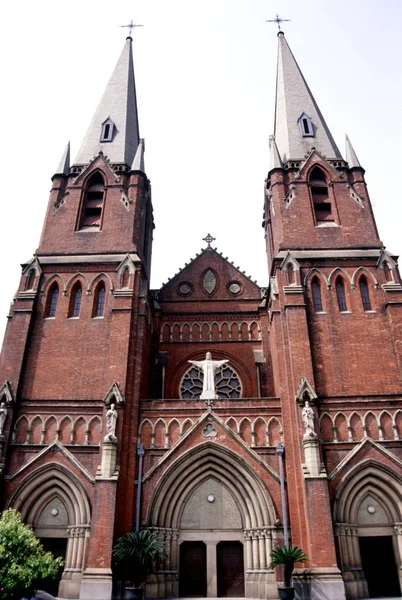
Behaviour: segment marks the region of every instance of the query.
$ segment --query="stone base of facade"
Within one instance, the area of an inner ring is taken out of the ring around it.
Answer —
[[[84,572],[80,588],[79,600],[111,600],[112,596],[112,573],[111,569],[93,568],[87,568]]]
[[[258,570],[250,570],[246,571],[245,584],[245,598],[262,599],[278,598],[276,577],[273,571],[268,569],[262,569]]]
[[[344,581],[338,568],[312,568],[310,569],[295,569],[293,576],[297,600],[346,600]]]
[[[80,588],[82,580],[82,573],[81,569],[75,571],[71,569],[69,570],[66,569],[63,573],[59,586],[58,593],[58,597],[63,598],[70,599],[75,599],[79,597],[80,593]]]

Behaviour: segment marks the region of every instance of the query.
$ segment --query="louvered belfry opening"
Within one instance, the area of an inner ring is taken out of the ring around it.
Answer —
[[[97,172],[89,179],[87,187],[85,191],[84,201],[81,220],[80,228],[90,228],[99,229],[101,225],[101,221],[104,199],[105,185],[104,180],[101,174]]]
[[[316,167],[311,171],[310,178],[310,185],[316,222],[325,221],[334,221],[334,216],[332,210],[328,187],[324,173],[320,168]]]

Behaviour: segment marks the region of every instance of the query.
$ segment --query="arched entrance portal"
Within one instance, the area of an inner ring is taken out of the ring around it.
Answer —
[[[402,483],[383,465],[369,461],[363,469],[359,465],[349,473],[338,489],[334,510],[334,516],[347,598],[368,598],[400,596],[402,586],[398,575],[401,571],[402,545]]]
[[[227,449],[210,444],[205,444],[190,451],[178,459],[164,475],[156,488],[148,510],[147,521],[152,528],[157,529],[167,542],[168,556],[166,562],[147,586],[148,597],[206,596],[212,597],[243,596],[255,598],[275,597],[277,593],[274,572],[268,568],[269,554],[272,548],[272,537],[277,533],[275,511],[268,491],[259,477],[242,459]]]
[[[30,474],[22,483],[7,505],[20,511],[24,522],[31,525],[36,535],[43,541],[45,548],[64,557],[64,566],[57,595],[66,598],[78,598],[82,576],[86,537],[89,535],[90,521],[90,507],[85,491],[80,482],[66,469],[58,465],[49,465]]]

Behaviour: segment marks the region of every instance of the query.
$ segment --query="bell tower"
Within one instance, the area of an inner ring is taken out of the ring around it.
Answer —
[[[139,134],[132,48],[132,38],[128,37],[74,162],[70,162],[70,148],[68,144],[53,178],[49,202],[39,246],[32,260],[24,264],[20,285],[10,311],[0,365],[1,398],[7,407],[7,416],[0,439],[0,472],[5,471],[5,498],[24,498],[25,483],[30,477],[31,468],[37,473],[34,494],[39,507],[51,488],[53,497],[34,513],[22,499],[18,508],[42,539],[65,538],[65,563],[58,594],[66,598],[110,598],[112,586],[111,555],[114,536],[132,530],[134,514],[133,480],[136,467],[136,442],[139,398],[148,384],[148,351],[151,328],[149,293],[153,222],[150,182],[145,174],[144,159],[145,145]],[[116,431],[108,436],[106,414],[112,404],[116,407]],[[64,520],[59,529],[42,515],[63,514]],[[32,462],[21,470],[18,466],[28,462],[27,447],[35,448]],[[44,521],[46,527],[39,529],[37,523]],[[124,458],[117,460],[118,450]]]
[[[397,333],[401,319],[401,286],[395,260],[384,248],[379,238],[362,167],[348,137],[343,158],[281,30],[278,34],[278,54],[274,135],[270,139],[270,167],[266,181],[264,222],[270,281],[269,315],[270,321],[270,338],[276,394],[281,397],[292,543],[303,548],[310,559],[301,586],[308,586],[312,595],[325,588],[327,597],[341,599],[345,597],[344,586],[336,556],[332,509],[333,497],[328,481],[335,460],[331,448],[322,443],[320,429],[324,412],[335,422],[338,410],[353,411],[379,401],[383,410],[388,407],[390,395],[400,393],[400,374],[401,356]],[[312,408],[315,431],[306,432],[305,416]],[[347,593],[356,594],[355,583],[347,582]]]

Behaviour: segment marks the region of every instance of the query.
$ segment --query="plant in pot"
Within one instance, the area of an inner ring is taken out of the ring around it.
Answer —
[[[279,598],[282,600],[293,600],[295,592],[295,590],[292,586],[292,575],[295,563],[300,562],[304,562],[308,560],[307,556],[304,553],[298,546],[289,545],[284,547],[277,546],[277,548],[270,553],[271,559],[270,568],[274,569],[275,567],[282,566],[284,567],[284,579],[285,587],[278,587]]]
[[[144,589],[141,585],[144,581],[154,561],[162,560],[166,558],[165,545],[162,539],[153,531],[149,529],[145,529],[140,531],[131,532],[120,538],[118,540],[113,550],[113,555],[116,563],[131,574],[133,586],[126,588],[126,599],[141,600],[143,595]]]

